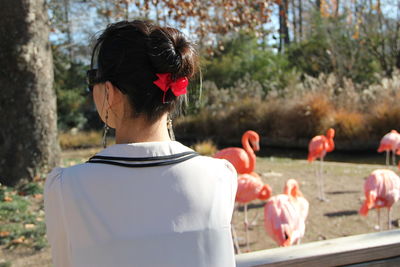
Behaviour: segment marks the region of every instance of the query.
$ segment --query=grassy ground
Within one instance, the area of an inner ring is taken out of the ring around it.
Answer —
[[[14,267],[21,266],[51,266],[50,252],[45,235],[45,229],[43,205],[43,187],[45,179],[45,176],[35,178],[34,182],[26,184],[18,188],[11,188],[0,185],[0,267],[12,266]],[[68,150],[63,152],[61,166],[65,167],[81,163],[85,161],[99,150],[98,148],[90,148],[92,149]]]
[[[274,195],[282,192],[285,181],[290,178],[298,179],[302,191],[310,203],[310,211],[306,225],[306,233],[302,243],[351,235],[373,232],[376,224],[376,215],[374,211],[366,218],[359,216],[357,212],[364,197],[362,189],[364,178],[373,170],[384,166],[377,163],[384,163],[384,155],[348,155],[336,153],[327,156],[327,160],[324,164],[324,172],[326,184],[325,190],[330,202],[321,202],[316,199],[316,188],[314,172],[314,163],[310,164],[304,160],[306,153],[302,151],[270,151],[257,159],[256,171],[262,175],[262,179],[272,187]],[[0,253],[0,267],[9,266],[51,266],[50,252],[44,234],[45,233],[42,190],[44,181],[43,177],[38,177],[36,181],[17,189],[0,187]],[[249,216],[252,220],[257,218],[251,226],[250,233],[251,250],[256,250],[276,247],[275,243],[266,234],[263,227],[263,202],[256,201],[249,206]],[[100,149],[82,149],[63,152],[62,166],[68,166],[83,162]],[[245,244],[243,228],[243,208],[235,213],[233,221],[237,229],[240,243],[243,249]],[[400,211],[397,203],[394,207],[391,224],[394,228],[399,226]]]

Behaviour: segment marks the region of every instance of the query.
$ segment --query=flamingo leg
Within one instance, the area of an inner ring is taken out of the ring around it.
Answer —
[[[317,186],[318,194],[317,198],[320,200],[321,200],[320,187],[320,182],[319,171],[318,166],[314,165],[315,171],[316,182]]]
[[[388,150],[386,150],[386,164],[388,167],[389,163],[389,155],[390,151]]]
[[[325,198],[324,185],[323,166],[323,157],[321,157],[320,160],[320,194],[321,198],[319,198],[323,201],[329,201],[327,200],[329,199]]]
[[[235,203],[234,211],[232,217],[231,229],[232,233],[232,237],[234,242],[235,250],[236,254],[241,254],[240,247],[239,248],[238,237],[235,228],[233,220],[233,218],[235,214],[238,209],[238,205],[239,204]]]
[[[259,209],[258,211],[257,209],[256,214],[252,220],[251,219],[250,225],[252,226],[257,224],[257,220],[260,214]]]
[[[247,203],[244,206],[244,217],[245,215],[244,222],[246,238],[246,242],[247,252],[249,252],[250,251],[249,242],[248,228],[249,224],[248,223],[247,206],[248,206]]]
[[[391,227],[391,208],[388,208],[388,228],[390,231]]]
[[[376,208],[377,212],[378,226],[377,224],[374,228],[377,230],[380,230],[381,229],[380,224],[381,226],[380,221],[380,209],[378,208]]]
[[[396,166],[396,162],[395,164],[396,160],[395,157],[396,159],[396,154],[395,150],[392,150],[392,162],[393,166]]]
[[[320,162],[320,186],[321,194],[321,198],[324,202],[326,200],[325,197],[324,190],[323,169],[323,157],[321,157]]]
[[[236,254],[241,254],[241,253],[238,241],[237,234],[233,223],[231,228],[232,234],[232,236],[234,241],[234,245]]]

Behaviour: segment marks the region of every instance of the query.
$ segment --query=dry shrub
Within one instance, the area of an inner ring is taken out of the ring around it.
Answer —
[[[368,116],[368,125],[370,126],[370,130],[371,134],[377,137],[382,136],[388,132],[393,129],[400,129],[400,93],[396,93],[392,98],[387,97],[381,101],[373,103],[371,106],[370,113]]]
[[[282,134],[279,127],[280,122],[285,107],[283,104],[285,100],[275,98],[271,98],[261,103],[259,108],[260,116],[260,123],[258,128],[262,130],[261,132],[265,133],[266,136],[271,137],[278,137]]]
[[[100,146],[101,144],[102,137],[102,133],[99,131],[80,132],[76,132],[70,131],[71,132],[66,132],[60,133],[59,138],[59,142],[62,149],[72,149],[89,147],[93,147]],[[113,141],[108,142],[109,143]]]
[[[197,152],[202,155],[210,156],[215,154],[217,150],[217,148],[215,144],[210,140],[206,140],[197,143],[193,145],[193,149]]]
[[[363,106],[361,94],[361,89],[357,87],[357,83],[355,85],[351,79],[344,78],[343,81],[343,87],[339,87],[335,96],[331,97],[335,105],[338,109],[343,109],[349,111],[358,111],[363,109]]]
[[[293,99],[289,101],[285,101],[284,109],[282,111],[279,115],[277,126],[279,129],[280,135],[286,137],[308,138],[325,131],[328,128],[333,124],[333,120],[334,108],[326,95],[319,93],[308,93],[301,99]]]
[[[177,118],[174,122],[174,128],[175,134],[178,138],[181,137],[197,138],[199,136],[211,136],[216,134],[215,130],[218,126],[222,116],[217,114],[213,115],[206,110],[202,110],[195,116],[190,116]]]
[[[200,136],[204,138],[211,138],[217,142],[227,142],[239,139],[244,131],[252,129],[269,138],[299,139],[310,138],[315,135],[324,133],[330,127],[334,127],[337,131],[336,138],[344,140],[359,138],[364,140],[379,137],[391,130],[400,128],[400,72],[395,71],[391,79],[382,77],[380,83],[367,86],[353,83],[350,79],[339,80],[334,74],[326,75],[322,74],[317,78],[307,76],[302,80],[291,84],[280,93],[271,90],[266,96],[261,92],[259,84],[244,79],[231,88],[217,88],[211,82],[205,89],[204,105],[199,113],[184,119],[180,119],[177,128],[178,136],[190,137],[196,139]]]
[[[239,140],[245,131],[251,129],[260,133],[261,129],[260,128],[261,122],[263,115],[261,107],[264,102],[258,101],[252,101],[249,99],[244,99],[240,102],[235,103],[235,108],[228,112],[208,112],[208,109],[204,109],[195,116],[190,116],[177,119],[174,124],[174,127],[177,138],[185,137],[187,138],[196,139],[201,136],[206,136],[215,140],[218,142],[220,141]]]
[[[241,103],[237,103],[236,108],[231,111],[225,118],[221,118],[221,122],[219,126],[215,128],[216,135],[223,138],[228,137],[228,139],[240,139],[244,132],[250,129],[258,131],[261,135],[260,123],[263,115],[260,108],[262,101],[252,101],[248,99],[244,99]]]
[[[336,132],[336,139],[340,139],[355,140],[353,139],[364,140],[368,137],[368,128],[366,128],[366,120],[365,115],[359,112],[341,109],[334,114],[334,119],[335,123],[333,127]]]
[[[209,81],[205,81],[203,85],[203,97],[202,95],[203,108],[213,115],[218,117],[225,116],[230,112],[235,109],[236,109],[237,105],[244,101],[248,100],[253,101],[260,101],[265,95],[259,82],[251,80],[250,75],[245,75],[242,79],[238,80],[232,87],[224,88],[217,88],[214,82]]]

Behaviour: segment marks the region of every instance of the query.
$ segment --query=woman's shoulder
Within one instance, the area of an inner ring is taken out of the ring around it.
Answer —
[[[51,170],[48,174],[46,180],[46,184],[50,185],[54,183],[61,182],[62,178],[69,173],[78,171],[79,170],[83,168],[84,168],[84,164],[79,164],[68,167],[56,167]]]
[[[57,182],[57,180],[61,179],[64,168],[60,167],[56,167],[51,170],[51,171],[47,176],[46,181],[46,185],[50,186],[52,184],[56,182]]]
[[[228,161],[224,159],[212,158],[214,157],[206,156],[199,156],[194,159],[197,159],[197,163],[201,165],[203,167],[213,171],[219,170],[228,174],[236,176],[237,174],[236,170],[232,164]]]
[[[57,167],[56,167],[52,169],[52,170],[47,176],[45,181],[44,190],[45,200],[50,196],[54,195],[58,191],[60,187],[58,186],[60,185],[64,169],[65,168]]]

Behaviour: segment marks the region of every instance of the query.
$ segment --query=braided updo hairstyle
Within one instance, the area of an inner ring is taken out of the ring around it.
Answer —
[[[183,33],[173,28],[158,26],[145,21],[136,20],[134,21],[123,21],[108,25],[102,34],[98,37],[93,50],[91,64],[97,59],[97,69],[96,82],[104,82],[109,81],[129,98],[133,112],[133,116],[145,115],[150,122],[156,120],[166,112],[171,112],[180,102],[181,96],[177,97],[169,90],[165,94],[165,102],[162,101],[164,93],[160,88],[153,83],[159,78],[155,74],[170,73],[173,80],[183,77],[192,78],[198,70],[198,56],[193,44],[187,40]]]

